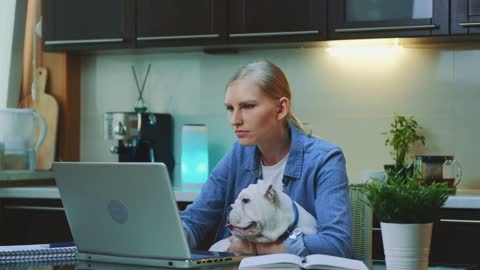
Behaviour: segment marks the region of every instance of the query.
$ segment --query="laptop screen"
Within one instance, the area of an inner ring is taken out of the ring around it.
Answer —
[[[78,162],[56,162],[53,166],[55,177],[73,237],[79,251],[85,253],[146,258],[191,259],[191,255],[179,216],[176,202],[166,166],[161,163],[100,163]]]

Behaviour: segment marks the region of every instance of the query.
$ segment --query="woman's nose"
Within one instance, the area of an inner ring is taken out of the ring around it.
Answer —
[[[232,125],[237,125],[241,123],[241,117],[239,113],[237,112],[239,111],[232,111],[232,113],[230,115],[230,121]]]

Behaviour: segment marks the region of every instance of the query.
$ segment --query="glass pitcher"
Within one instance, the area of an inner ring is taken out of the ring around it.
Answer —
[[[46,120],[33,109],[0,109],[0,142],[3,146],[4,151],[3,156],[3,170],[13,170],[11,171],[23,170],[34,171],[36,167],[36,152],[45,139],[47,130]]]
[[[454,188],[460,183],[462,176],[462,167],[460,163],[454,159],[454,156],[416,156],[415,169],[420,176],[427,180],[427,182],[447,182],[450,188]]]

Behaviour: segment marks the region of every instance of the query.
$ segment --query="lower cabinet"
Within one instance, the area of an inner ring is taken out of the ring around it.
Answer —
[[[57,199],[1,199],[0,226],[0,245],[7,245],[34,244],[56,242],[68,242],[73,241],[61,200]]]
[[[478,243],[480,243],[480,209],[468,209],[442,208],[440,219],[434,223],[433,228],[429,262],[431,265],[440,264],[473,264],[478,263]],[[374,218],[372,236],[372,259],[375,261],[384,261],[384,257],[382,239],[381,235],[380,224],[376,218]]]
[[[73,239],[61,200],[59,199],[0,199],[0,245],[12,245],[35,244],[58,242],[71,242]],[[207,236],[205,240],[196,248],[205,250],[209,248],[215,236],[215,231],[211,231]],[[177,204],[180,211],[184,210],[191,202],[178,202]]]

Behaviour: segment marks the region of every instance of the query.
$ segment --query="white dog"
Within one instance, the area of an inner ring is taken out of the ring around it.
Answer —
[[[291,199],[290,197],[278,188],[260,179],[256,184],[251,184],[246,188],[241,191],[233,204],[231,204],[226,227],[229,228],[234,236],[242,239],[246,239],[252,242],[259,243],[273,242],[283,236],[287,236],[296,228],[300,228],[303,234],[309,235],[316,234],[318,230],[316,219],[302,207]],[[214,244],[209,251],[225,251],[230,244],[229,239],[224,239]]]

